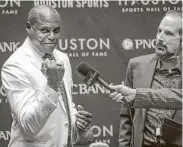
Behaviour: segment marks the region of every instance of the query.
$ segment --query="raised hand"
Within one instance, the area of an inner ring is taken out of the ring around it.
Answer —
[[[47,60],[43,61],[42,66],[43,71],[45,75],[47,78],[48,82],[47,82],[50,87],[56,91],[58,91],[58,88],[60,84],[60,82],[62,79],[64,75],[65,70],[64,67],[63,63],[61,62],[57,62],[54,60],[45,59]]]

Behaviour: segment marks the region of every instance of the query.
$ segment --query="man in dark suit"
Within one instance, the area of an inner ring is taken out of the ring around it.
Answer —
[[[134,88],[143,88],[160,89],[164,88],[181,89],[181,61],[182,39],[182,16],[181,12],[175,11],[169,11],[162,20],[159,26],[157,34],[157,42],[155,52],[155,54],[152,54],[134,58],[130,60],[128,65],[125,84],[129,87]],[[150,108],[148,109],[136,108],[132,110],[133,119],[131,122],[130,116],[130,112],[126,104],[127,103],[122,102],[121,113],[120,111],[121,120],[119,136],[119,147],[131,147],[129,146],[138,147],[157,147],[157,144],[161,145],[161,147],[169,147],[182,146],[179,144],[177,144],[177,140],[178,136],[171,134],[172,138],[175,137],[175,140],[172,141],[163,139],[163,136],[160,140],[156,135],[157,133],[156,131],[160,129],[164,122],[165,118],[173,118],[177,121],[181,121],[183,119],[181,118],[182,114],[181,111],[157,109]],[[178,141],[179,143],[182,141]]]

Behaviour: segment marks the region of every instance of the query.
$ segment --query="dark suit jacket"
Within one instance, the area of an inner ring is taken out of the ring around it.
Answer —
[[[141,147],[142,145],[143,136],[144,124],[146,117],[146,109],[138,108],[133,109],[132,114],[133,112],[133,128],[135,129],[132,129],[132,123],[130,119],[130,114],[126,104],[122,102],[121,113],[120,112],[121,119],[119,135],[119,147],[130,147],[131,141],[133,141],[133,143],[134,147]],[[128,86],[132,88],[150,88],[155,70],[157,62],[157,56],[154,54],[149,54],[151,55],[147,55],[134,58],[130,60],[128,66],[126,75],[126,79],[125,83],[127,87]],[[134,131],[134,137],[132,140],[132,131]],[[179,121],[180,120],[182,118],[178,117]],[[174,111],[177,112],[181,112],[179,111]],[[180,84],[181,86],[181,81]]]
[[[132,103],[132,107],[137,108],[150,108],[165,109],[182,110],[182,89],[176,89],[166,88],[158,89],[144,88],[136,88],[136,93],[134,102]]]

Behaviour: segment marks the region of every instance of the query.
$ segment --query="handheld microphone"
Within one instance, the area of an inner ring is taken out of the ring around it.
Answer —
[[[85,62],[81,63],[80,63],[77,69],[80,74],[86,77],[84,78],[83,82],[89,86],[91,86],[96,82],[97,82],[101,85],[105,87],[105,88],[111,92],[117,91],[115,90],[110,88],[109,85],[109,84],[99,77],[100,75],[100,73],[96,70],[90,66],[90,65]]]

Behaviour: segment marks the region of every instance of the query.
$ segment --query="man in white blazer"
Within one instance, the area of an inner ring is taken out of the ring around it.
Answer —
[[[9,147],[73,147],[73,144],[89,144],[93,139],[93,134],[91,130],[92,114],[84,110],[82,106],[78,106],[78,112],[76,109],[72,100],[72,87],[73,83],[70,63],[67,55],[55,49],[60,36],[61,24],[60,16],[56,10],[46,5],[40,5],[32,8],[29,13],[28,21],[26,24],[26,29],[28,36],[22,46],[15,51],[5,63],[2,68],[1,76],[3,85],[10,105],[13,119],[11,130],[11,138],[9,143]],[[65,84],[64,85],[69,112],[64,104],[63,96],[59,92],[59,88],[61,81]],[[54,60],[50,59],[43,60],[43,56],[47,53],[53,55]]]

